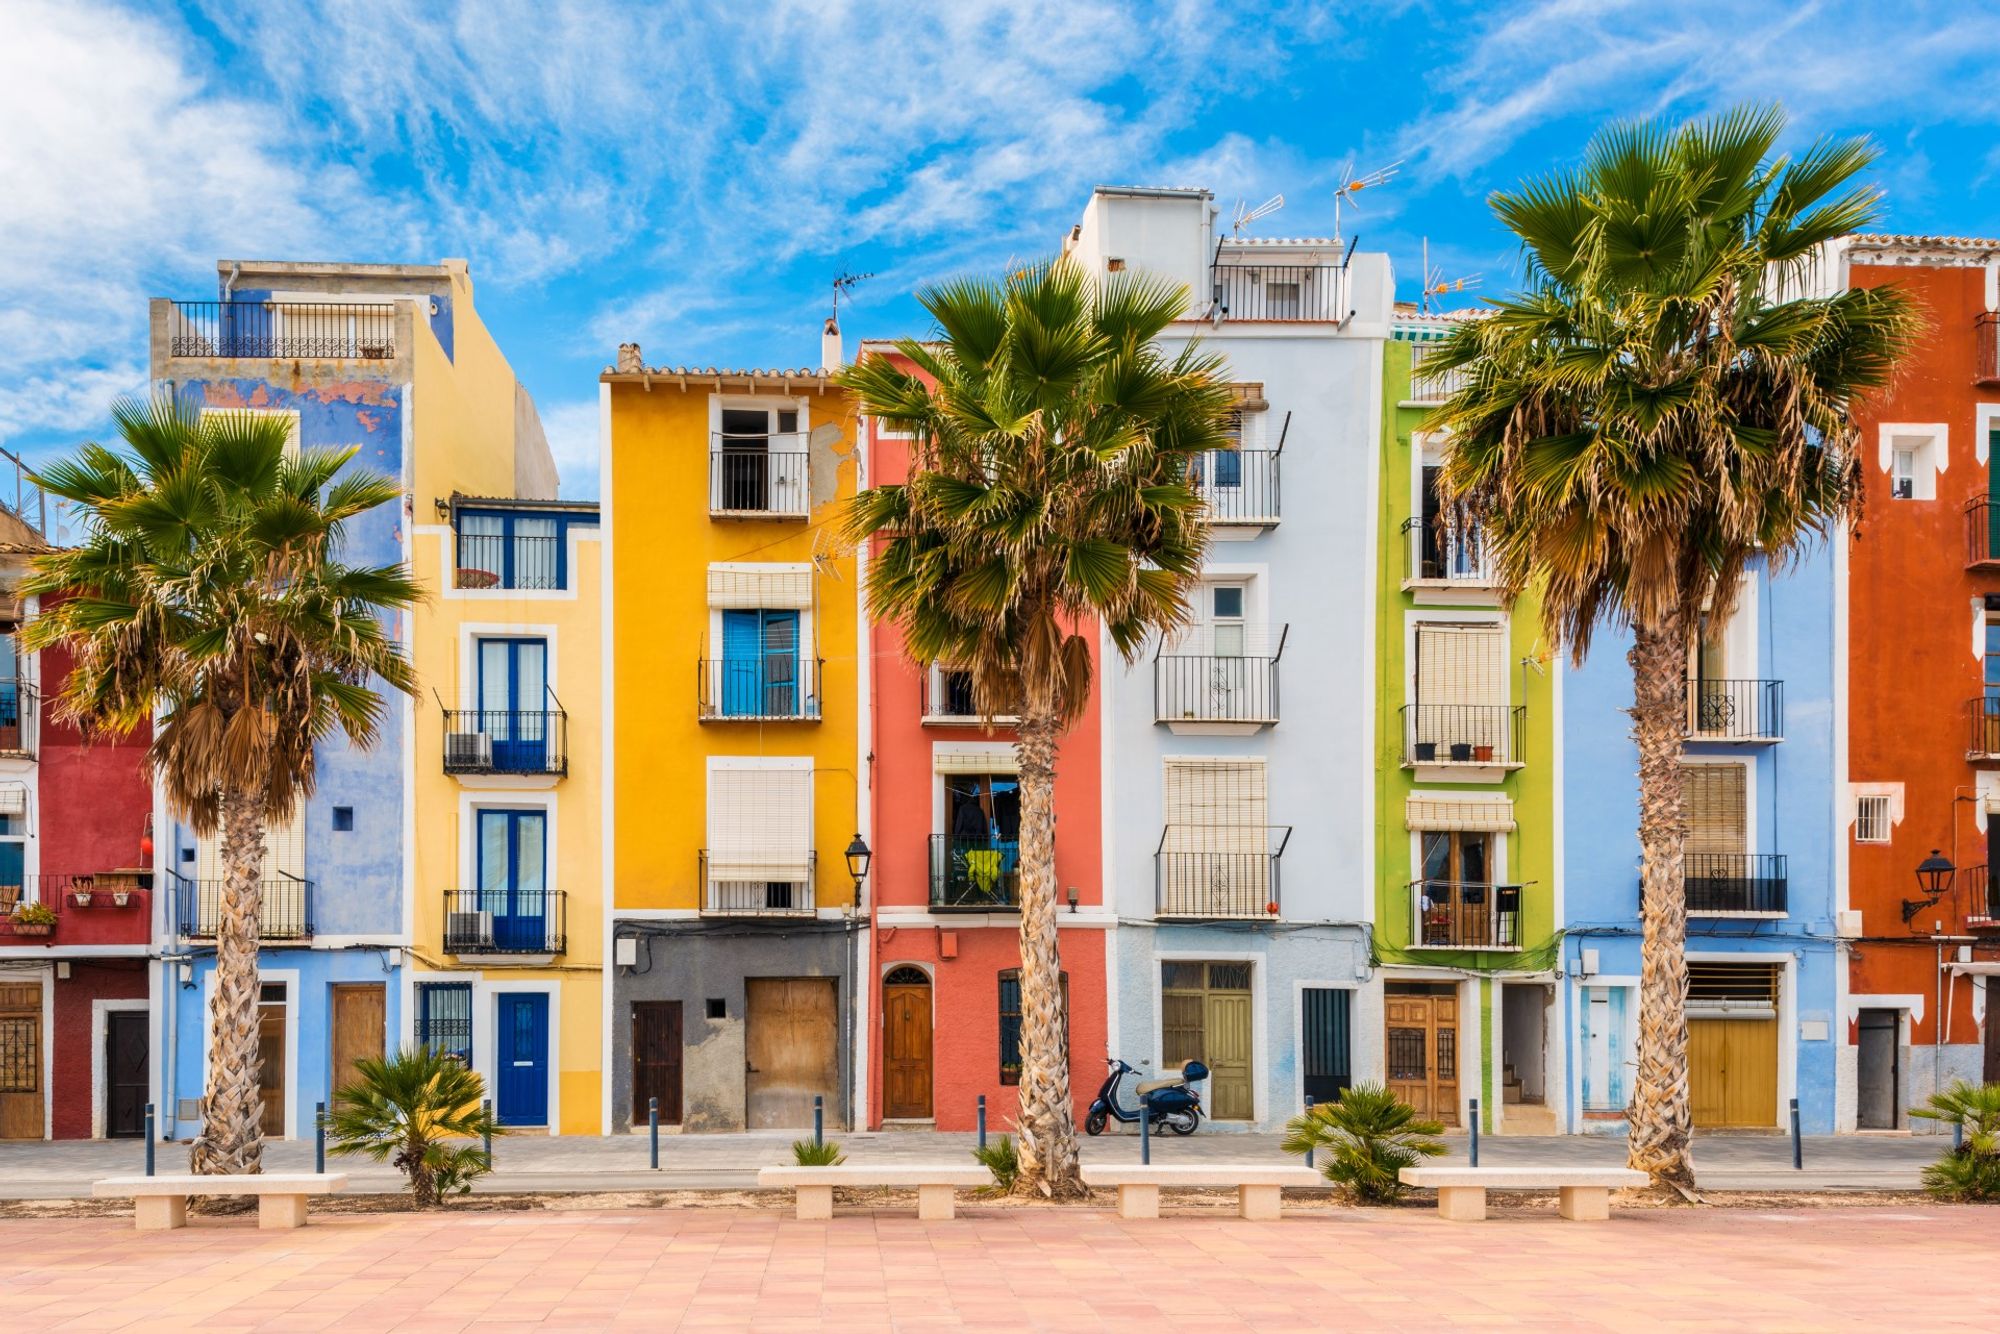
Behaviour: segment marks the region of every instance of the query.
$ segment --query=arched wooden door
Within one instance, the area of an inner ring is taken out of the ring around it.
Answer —
[[[883,981],[883,1006],[884,1118],[888,1120],[927,1120],[933,1117],[932,1092],[933,1033],[932,1016],[932,990],[929,977],[920,969],[904,965],[891,971]]]

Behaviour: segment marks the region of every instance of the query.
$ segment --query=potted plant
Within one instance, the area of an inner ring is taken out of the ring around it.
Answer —
[[[72,880],[71,896],[74,903],[79,907],[88,907],[94,895],[94,878],[89,876],[77,876]]]
[[[1467,743],[1451,743],[1449,750],[1450,759],[1454,762],[1466,762],[1472,759],[1473,747]]]
[[[52,935],[57,919],[55,911],[47,905],[39,902],[25,902],[16,906],[11,916],[14,933],[19,936],[44,937]]]
[[[121,882],[112,887],[110,891],[112,902],[115,907],[123,908],[129,905],[133,889],[129,884]]]
[[[1414,743],[1415,760],[1420,763],[1435,762],[1437,755],[1437,742],[1422,741]]]
[[[1481,744],[1474,747],[1474,757],[1477,762],[1486,763],[1493,761],[1495,749],[1492,744]]]

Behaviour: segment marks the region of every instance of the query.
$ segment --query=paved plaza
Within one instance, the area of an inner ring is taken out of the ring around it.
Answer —
[[[699,1210],[326,1216],[300,1232],[262,1233],[248,1220],[199,1220],[181,1232],[141,1235],[114,1219],[0,1221],[0,1329],[404,1330],[551,1329],[877,1330],[1175,1328],[1205,1331],[1530,1326],[1547,1329],[1761,1328],[1992,1328],[1991,1257],[2000,1233],[2000,1210],[1938,1207],[1625,1211],[1603,1225],[1565,1224],[1548,1212],[1500,1213],[1484,1224],[1446,1224],[1424,1209],[1309,1211],[1269,1224],[1210,1215],[1125,1223],[1109,1210],[973,1207],[945,1224],[890,1212],[846,1212],[829,1223],[801,1223],[775,1211]]]

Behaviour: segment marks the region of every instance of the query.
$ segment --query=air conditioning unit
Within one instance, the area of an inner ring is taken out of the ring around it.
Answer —
[[[494,944],[493,915],[489,910],[468,912],[452,912],[447,915],[446,940],[448,951],[455,953],[466,953],[492,949]]]
[[[456,769],[488,769],[492,767],[492,744],[490,735],[482,732],[452,732],[446,734],[445,761],[447,766]]]

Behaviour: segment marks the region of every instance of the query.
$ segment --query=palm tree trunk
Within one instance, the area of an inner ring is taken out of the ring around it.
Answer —
[[[261,1125],[258,955],[262,888],[260,878],[265,826],[261,792],[236,787],[224,792],[221,814],[224,879],[219,898],[214,988],[210,1011],[209,1046],[202,1129],[191,1150],[191,1170],[199,1174],[237,1174],[261,1172]]]
[[[1641,912],[1643,929],[1637,1074],[1629,1116],[1628,1165],[1650,1174],[1656,1185],[1694,1188],[1688,1070],[1686,927],[1683,846],[1686,830],[1681,763],[1686,707],[1686,642],[1679,616],[1635,629],[1635,643],[1628,657],[1634,675],[1634,734],[1640,757]]]
[[[1018,731],[1020,822],[1020,945],[1021,1065],[1018,1120],[1019,1166],[1013,1193],[1052,1198],[1081,1198],[1088,1194],[1081,1179],[1069,1075],[1067,1017],[1061,983],[1053,841],[1054,768],[1061,725],[1052,707],[1025,705]]]

